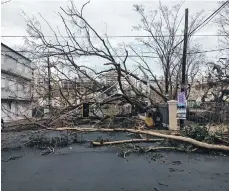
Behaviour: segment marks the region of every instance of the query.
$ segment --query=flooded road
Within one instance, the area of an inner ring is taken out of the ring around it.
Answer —
[[[165,191],[169,190],[174,191],[183,191],[187,190],[204,191],[224,191],[229,190],[229,157],[225,156],[212,156],[196,154],[192,154],[169,152],[159,152],[146,155],[132,154],[125,159],[117,156],[118,150],[115,148],[101,147],[103,148],[89,148],[79,145],[71,145],[71,147],[56,149],[54,155],[41,156],[39,150],[25,149],[18,151],[12,151],[2,152],[2,190],[6,191],[90,191],[94,190],[105,191],[111,190],[112,191]]]

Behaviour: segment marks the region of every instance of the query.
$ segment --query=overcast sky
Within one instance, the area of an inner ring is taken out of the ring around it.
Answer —
[[[158,1],[139,1],[117,0],[91,0],[90,4],[86,7],[85,14],[86,18],[97,31],[101,34],[107,33],[109,35],[141,35],[141,33],[136,33],[131,27],[140,23],[140,19],[137,13],[133,9],[133,4],[143,4],[148,9],[153,9],[157,8]],[[38,16],[38,13],[42,14],[55,28],[57,26],[61,28],[61,22],[56,13],[60,11],[60,7],[66,7],[69,1],[26,0],[11,0],[10,2],[6,3],[1,6],[1,36],[10,35],[14,36],[27,35],[25,22],[21,14],[23,10],[28,16]],[[219,7],[217,1],[187,1],[183,5],[182,10],[184,13],[185,8],[189,8],[189,14],[191,15],[199,11],[204,10],[204,15],[209,16],[213,11]],[[195,37],[195,40],[201,44],[204,50],[218,49],[218,37],[209,37],[206,36],[202,37]],[[211,22],[196,34],[214,35],[217,34],[217,28],[215,23]],[[23,45],[23,38],[2,38],[2,42],[13,48],[19,46]],[[79,61],[83,63],[89,63],[95,66],[99,64],[99,60],[94,58],[81,58]],[[134,39],[128,38],[112,38],[110,42],[117,43],[129,43],[134,41]],[[216,60],[222,55],[216,52],[215,52],[206,54],[210,60]],[[171,6],[180,2],[181,1],[161,1],[165,4]],[[78,8],[87,1],[75,0],[75,4]],[[47,31],[46,35],[53,35]],[[43,31],[46,31],[45,27]]]

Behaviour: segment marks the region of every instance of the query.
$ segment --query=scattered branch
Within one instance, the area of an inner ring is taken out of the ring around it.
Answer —
[[[63,131],[64,130],[69,130],[81,132],[130,132],[140,134],[144,134],[153,136],[158,137],[174,140],[179,141],[186,143],[188,143],[200,148],[207,149],[218,150],[225,151],[229,151],[229,146],[220,145],[210,144],[198,141],[188,137],[179,136],[169,135],[164,134],[152,131],[143,130],[125,129],[118,128],[112,129],[107,129],[83,128],[59,128],[53,129],[55,128],[48,128],[51,130]]]
[[[103,142],[99,142],[93,141],[92,144],[94,146],[99,146],[114,145],[118,144],[133,143],[150,142],[148,143],[153,142],[157,142],[165,140],[163,139],[132,139],[130,140],[123,140],[119,141]]]

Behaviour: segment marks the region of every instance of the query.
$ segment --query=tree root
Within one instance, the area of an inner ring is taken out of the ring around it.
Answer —
[[[134,143],[149,142],[155,142],[162,141],[165,139],[132,139],[128,140],[115,141],[105,142],[101,142],[93,141],[92,144],[94,146],[101,146],[112,145],[119,144],[130,143]]]
[[[200,148],[214,150],[225,151],[229,151],[229,146],[222,145],[210,144],[195,140],[191,138],[187,137],[173,135],[169,135],[156,132],[151,130],[152,131],[147,130],[143,130],[127,129],[118,128],[112,129],[86,128],[68,128],[64,127],[66,128],[47,128],[50,130],[55,130],[59,131],[66,130],[71,130],[81,132],[131,132],[133,133],[144,134],[159,137],[169,139],[183,142],[188,143]]]

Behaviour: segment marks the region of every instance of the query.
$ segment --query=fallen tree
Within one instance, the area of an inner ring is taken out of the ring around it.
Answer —
[[[103,112],[102,105],[112,101],[118,105],[130,104],[135,107],[134,112],[140,109],[143,111],[153,108],[158,103],[163,103],[170,99],[176,98],[177,86],[180,80],[181,58],[180,51],[182,47],[182,37],[178,35],[181,21],[180,12],[182,4],[170,7],[161,4],[151,12],[146,11],[142,5],[134,5],[135,10],[141,19],[141,23],[135,25],[134,29],[148,34],[151,38],[146,40],[139,37],[136,42],[150,51],[153,55],[156,54],[158,58],[158,63],[163,71],[161,76],[158,76],[155,71],[145,59],[145,57],[152,58],[147,55],[143,55],[133,43],[120,45],[114,45],[107,34],[102,35],[92,26],[83,13],[89,2],[85,3],[81,8],[77,6],[72,2],[66,7],[61,7],[58,13],[61,22],[61,26],[66,30],[60,31],[40,14],[40,19],[35,17],[31,17],[25,13],[24,17],[27,25],[27,31],[30,37],[26,39],[25,46],[21,50],[36,64],[36,73],[40,80],[33,84],[35,102],[36,108],[45,107],[52,105],[52,113],[47,121],[46,126],[52,126],[59,125],[62,121],[74,123],[82,108],[81,106],[83,102],[88,102],[93,103],[93,108],[89,113],[102,119],[108,114]],[[202,58],[200,51],[198,54],[188,54],[187,59],[187,77],[192,82],[195,78],[198,71]],[[89,65],[81,64],[80,58],[88,58],[90,57],[98,59],[102,67],[98,67],[94,68]],[[190,32],[194,30],[202,20],[199,12],[190,19]],[[188,42],[189,50],[195,51],[199,51],[199,46],[193,46],[191,35]],[[48,75],[46,58],[49,58],[49,63],[52,68],[52,74]],[[138,66],[134,69],[127,67],[134,61]],[[48,76],[51,86],[51,93],[45,81]],[[47,103],[48,97],[59,107]],[[50,31],[54,38],[48,39],[47,31]],[[108,115],[112,120],[117,114]],[[43,29],[43,25],[48,27],[46,32]],[[166,32],[167,38],[163,37]],[[69,123],[62,126],[69,126]],[[79,38],[74,35],[80,35]]]
[[[197,147],[205,149],[209,149],[223,151],[229,151],[229,146],[219,145],[214,144],[210,144],[203,142],[198,141],[194,139],[187,137],[171,135],[164,134],[152,131],[146,130],[125,129],[119,128],[112,129],[98,128],[69,128],[66,127],[62,128],[47,128],[50,130],[56,130],[58,131],[69,130],[81,132],[129,132],[137,134],[144,134],[153,136],[158,137],[169,139],[191,144]]]

